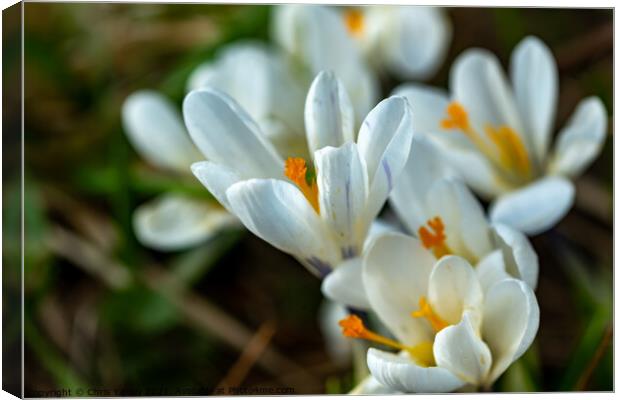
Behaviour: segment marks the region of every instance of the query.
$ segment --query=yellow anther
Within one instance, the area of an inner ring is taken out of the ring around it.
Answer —
[[[500,126],[496,128],[487,125],[486,129],[487,135],[496,146],[500,155],[500,161],[506,169],[516,170],[522,176],[529,176],[530,172],[530,164],[527,151],[521,139],[514,130],[507,126]]]
[[[356,9],[349,9],[344,12],[344,19],[345,25],[349,33],[353,36],[358,37],[362,35],[364,31],[365,26],[364,15],[360,10]]]
[[[362,320],[357,315],[350,315],[340,321],[339,324],[345,337],[369,340],[381,344],[400,350],[404,350],[408,352],[413,359],[421,366],[430,366],[435,364],[433,355],[431,342],[422,342],[415,346],[406,346],[396,341],[383,336],[371,331],[365,327]]]
[[[419,300],[419,305],[420,309],[411,313],[411,316],[415,318],[426,318],[435,332],[439,332],[449,325],[440,317],[436,314],[427,300],[423,295]]]
[[[427,221],[428,229],[425,225],[418,229],[418,235],[422,243],[423,247],[432,251],[435,256],[439,259],[445,255],[452,254],[452,252],[449,248],[446,243],[445,227],[442,220],[439,216],[437,216]]]
[[[319,213],[320,209],[318,201],[318,189],[315,177],[309,177],[306,162],[304,159],[295,157],[289,157],[286,161],[284,175],[296,184],[317,213]]]
[[[531,178],[531,166],[526,148],[520,137],[512,128],[503,125],[496,127],[488,124],[485,128],[488,140],[479,135],[470,123],[467,112],[462,105],[457,102],[451,102],[446,109],[447,118],[441,120],[440,127],[444,129],[457,129],[467,136],[478,149],[483,154],[505,174],[514,179],[521,180],[525,180]]]

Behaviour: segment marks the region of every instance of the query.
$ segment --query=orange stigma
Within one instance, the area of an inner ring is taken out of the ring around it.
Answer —
[[[306,162],[303,158],[293,157],[289,157],[286,161],[284,174],[287,177],[297,185],[317,213],[319,213],[320,209],[318,201],[318,188],[316,182],[316,177],[313,175],[309,176],[308,170]]]
[[[415,318],[426,318],[435,332],[439,332],[449,325],[440,317],[436,314],[428,302],[426,297],[422,296],[419,300],[419,304],[420,310],[412,312],[411,316]]]
[[[452,102],[447,106],[446,113],[449,116],[441,121],[441,127],[444,129],[459,129],[463,131],[467,131],[470,130],[470,126],[468,116],[466,111],[460,103],[456,102]]]
[[[425,225],[418,229],[418,235],[422,243],[423,247],[432,251],[436,258],[440,258],[444,256],[452,253],[446,243],[445,227],[442,220],[439,216],[437,216],[427,221],[428,229]]]
[[[420,365],[425,366],[429,366],[434,365],[434,359],[432,351],[432,342],[422,342],[415,346],[406,346],[398,342],[378,334],[367,329],[364,325],[362,320],[357,315],[350,315],[340,321],[339,324],[345,337],[369,340],[381,344],[400,350],[404,350],[408,352],[413,359]]]
[[[350,9],[344,12],[344,17],[345,25],[348,31],[352,36],[357,37],[361,36],[364,30],[365,23],[363,14],[360,10],[356,9]]]

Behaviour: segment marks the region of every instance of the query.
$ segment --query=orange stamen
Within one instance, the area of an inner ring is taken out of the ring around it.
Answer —
[[[442,220],[439,216],[437,216],[427,221],[428,229],[425,225],[418,229],[418,234],[423,246],[427,249],[431,250],[438,259],[444,256],[452,253],[446,243],[445,227]]]
[[[369,340],[400,350],[404,350],[408,352],[413,359],[420,365],[425,366],[429,366],[434,365],[434,359],[432,351],[432,342],[422,342],[415,346],[407,346],[371,331],[365,327],[362,320],[357,315],[350,315],[340,321],[339,324],[342,328],[342,332],[345,337]]]
[[[307,179],[307,175],[308,171],[306,162],[303,158],[293,157],[289,157],[286,161],[284,175],[296,184],[310,203],[317,213],[319,213],[320,209],[318,201],[318,188],[316,182],[316,178]]]
[[[355,9],[350,9],[344,12],[344,19],[345,25],[349,33],[353,36],[357,37],[361,36],[364,30],[365,24],[364,17],[363,13],[359,10]]]
[[[415,318],[426,318],[435,332],[439,332],[449,325],[440,317],[436,314],[427,300],[423,295],[419,300],[419,304],[420,310],[412,312],[411,316]]]
[[[467,131],[470,130],[470,126],[468,116],[466,111],[460,103],[456,102],[451,102],[448,106],[446,110],[448,117],[440,122],[443,129],[459,129],[463,131]]]

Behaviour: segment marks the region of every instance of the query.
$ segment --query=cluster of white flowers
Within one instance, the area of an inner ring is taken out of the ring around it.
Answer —
[[[360,315],[352,314],[340,321],[343,336],[371,341],[398,351],[393,353],[371,347],[366,358],[372,377],[360,386],[359,392],[438,392],[489,386],[530,347],[539,327],[539,311],[535,293],[539,269],[537,256],[526,235],[538,234],[554,226],[572,207],[575,189],[569,178],[581,173],[601,151],[607,128],[607,114],[599,98],[584,99],[559,135],[553,150],[549,150],[558,94],[557,66],[549,49],[538,38],[526,38],[516,47],[510,62],[510,84],[495,56],[481,49],[467,50],[456,59],[450,75],[450,92],[410,82],[397,88],[392,96],[379,102],[377,76],[386,72],[407,80],[428,78],[441,64],[452,36],[446,13],[436,8],[392,7],[334,8],[296,5],[275,7],[273,27],[274,47],[254,42],[235,43],[222,50],[214,61],[200,66],[190,77],[181,115],[166,99],[154,92],[142,91],[127,98],[123,111],[125,127],[135,148],[156,166],[188,174],[190,170],[221,205],[170,194],[136,210],[135,229],[143,243],[161,249],[177,249],[199,244],[222,227],[241,224],[262,239],[292,256],[323,280],[322,293],[337,304],[373,313],[394,337],[387,337],[369,329]],[[402,224],[394,226],[376,219],[387,200]],[[491,203],[488,215],[470,189]]]

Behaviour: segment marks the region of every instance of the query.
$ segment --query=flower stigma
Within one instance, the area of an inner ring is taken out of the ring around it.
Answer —
[[[345,25],[350,35],[355,37],[359,37],[363,34],[365,26],[364,15],[360,10],[356,9],[350,9],[344,12],[344,19]]]
[[[317,213],[320,213],[320,209],[318,201],[318,187],[316,183],[316,174],[308,170],[306,162],[303,158],[295,157],[288,157],[285,163],[285,168],[284,172],[285,176],[295,183],[312,206]]]
[[[447,245],[446,242],[445,227],[442,220],[439,216],[437,216],[427,221],[428,228],[425,226],[421,226],[418,230],[418,235],[424,248],[431,250],[437,259],[453,253]]]
[[[436,333],[448,326],[448,325],[442,318],[437,315],[428,302],[425,296],[421,296],[419,300],[419,305],[420,309],[411,313],[411,316],[415,318],[425,318],[430,324],[433,329]]]
[[[503,125],[495,127],[489,124],[484,127],[487,139],[477,133],[470,123],[467,112],[461,104],[457,102],[451,102],[446,109],[447,117],[440,122],[440,128],[447,130],[455,129],[459,130],[474,143],[477,149],[493,162],[499,169],[508,174],[521,180],[529,180],[531,177],[531,165],[526,148],[522,140],[516,132],[510,127]]]
[[[396,341],[371,331],[365,327],[362,320],[357,315],[350,315],[340,321],[339,324],[342,329],[342,333],[345,337],[369,340],[390,347],[400,350],[404,350],[408,352],[412,359],[422,366],[431,366],[435,364],[432,348],[432,342],[425,341],[413,346],[406,346]]]

